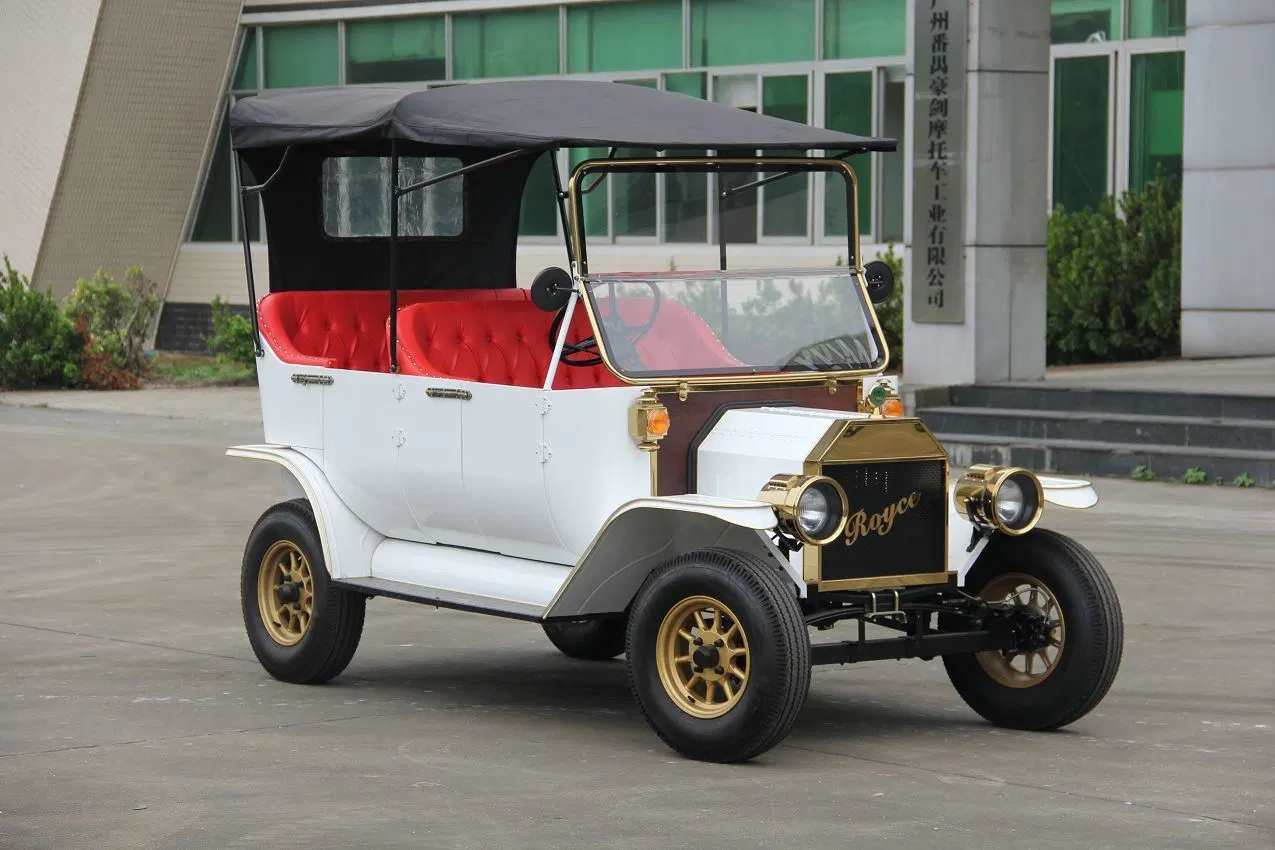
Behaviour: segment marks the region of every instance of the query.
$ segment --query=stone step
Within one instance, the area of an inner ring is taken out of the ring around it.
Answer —
[[[1035,410],[957,406],[924,407],[917,412],[931,430],[937,433],[975,434],[986,436],[1046,441],[1064,440],[1108,443],[1227,449],[1246,451],[1275,451],[1275,420],[1209,418],[1175,415],[1159,415],[1047,409]]]
[[[1244,396],[1209,394],[1206,387],[1184,385],[1181,392],[1163,392],[1061,387],[1038,382],[1029,384],[1010,383],[954,386],[947,389],[948,406],[1029,410],[1082,411],[1136,415],[1197,417],[1206,419],[1231,418],[1257,420],[1275,420],[1275,396]],[[917,406],[927,406],[928,397],[920,396]]]
[[[1020,466],[1037,471],[1098,477],[1129,477],[1135,468],[1143,465],[1162,480],[1181,479],[1188,469],[1197,468],[1205,471],[1207,483],[1214,484],[1219,478],[1227,486],[1240,474],[1250,476],[1259,487],[1275,487],[1275,451],[1264,451],[1217,448],[1173,446],[1063,439],[1040,440],[985,435],[987,434],[935,433],[948,451],[954,467],[980,463]]]

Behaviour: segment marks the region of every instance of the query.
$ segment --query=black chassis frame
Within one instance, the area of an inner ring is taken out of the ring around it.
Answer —
[[[811,664],[844,664],[877,660],[915,658],[929,660],[937,656],[991,651],[1012,652],[1036,650],[1048,644],[1049,636],[1042,613],[1019,606],[988,602],[959,590],[954,573],[946,584],[894,589],[813,593],[801,603],[806,625],[822,630],[831,629],[838,621],[855,620],[858,625],[857,640],[811,645]],[[868,622],[904,633],[903,637],[867,639],[866,628]]]

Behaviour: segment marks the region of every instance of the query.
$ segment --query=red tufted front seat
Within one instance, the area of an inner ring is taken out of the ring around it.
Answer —
[[[389,368],[388,342],[385,328],[389,313],[389,291],[288,291],[268,294],[259,301],[258,312],[262,336],[283,362],[338,369],[387,372]],[[406,290],[398,292],[398,303],[403,306],[421,303],[486,301],[527,302],[529,291],[513,287],[502,289],[446,290]]]
[[[400,310],[398,322],[399,370],[407,374],[528,387],[542,387],[552,354],[549,333],[554,314],[540,310],[529,302],[472,302],[443,304],[419,304]],[[554,389],[607,387],[624,385],[603,366],[579,367],[560,364],[555,376]],[[573,318],[569,339],[576,341],[591,334],[584,310],[578,310]]]

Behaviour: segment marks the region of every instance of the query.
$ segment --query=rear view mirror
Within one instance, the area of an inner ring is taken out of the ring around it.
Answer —
[[[546,312],[556,312],[566,305],[573,287],[571,275],[565,270],[559,267],[550,267],[541,271],[533,281],[530,291],[530,297],[535,306]]]
[[[874,304],[879,304],[889,299],[894,290],[894,273],[889,264],[879,260],[874,260],[867,263],[864,267],[863,272],[869,299]]]

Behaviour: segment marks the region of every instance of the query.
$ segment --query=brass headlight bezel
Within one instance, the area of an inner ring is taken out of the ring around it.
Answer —
[[[1043,514],[1044,504],[1043,488],[1037,475],[1032,471],[1019,467],[1006,467],[984,464],[970,466],[958,481],[953,492],[954,505],[958,513],[976,525],[985,528],[992,528],[1010,536],[1021,536],[1035,528]],[[1026,523],[1018,527],[1009,526],[1001,520],[996,509],[996,500],[1002,486],[1010,479],[1016,479],[1021,485],[1029,481],[1030,487],[1024,487],[1024,493],[1034,493],[1035,507]]]
[[[848,497],[840,484],[830,477],[823,475],[789,474],[779,474],[773,476],[761,490],[757,499],[773,506],[784,531],[805,543],[817,546],[825,545],[837,539],[844,531],[849,515]],[[805,492],[815,485],[831,487],[839,501],[839,517],[829,533],[817,538],[805,533],[797,519],[800,501]]]

